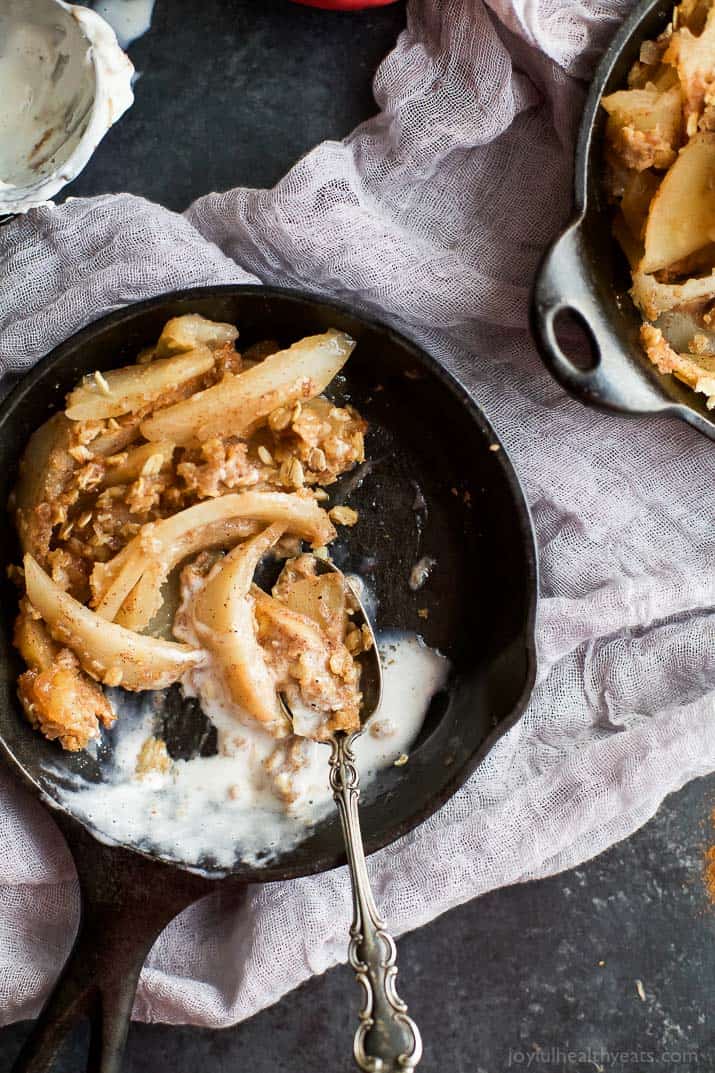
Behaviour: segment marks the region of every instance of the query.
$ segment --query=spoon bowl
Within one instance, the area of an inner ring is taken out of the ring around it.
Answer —
[[[312,556],[316,574],[321,575],[332,573],[338,575],[342,580],[346,596],[346,601],[352,625],[359,629],[368,631],[370,644],[355,657],[360,664],[361,674],[360,681],[362,696],[360,715],[361,726],[364,726],[370,717],[377,712],[381,702],[383,685],[382,665],[373,627],[355,584],[330,560]],[[290,709],[285,697],[281,693],[280,702],[286,715],[292,720]]]

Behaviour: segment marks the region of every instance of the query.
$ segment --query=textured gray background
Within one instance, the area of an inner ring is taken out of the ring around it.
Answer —
[[[504,1073],[511,1069],[670,1073],[677,1069],[715,1069],[715,1036],[709,1014],[715,987],[715,911],[705,899],[701,876],[704,844],[715,837],[708,818],[715,801],[715,778],[696,782],[669,800],[646,829],[578,870],[537,883],[497,891],[452,912],[400,942],[401,988],[425,1035],[424,1070],[460,1073]],[[323,139],[342,136],[376,109],[369,86],[374,68],[405,22],[402,4],[364,14],[338,15],[294,6],[282,0],[158,0],[152,31],[129,50],[140,74],[134,108],[112,132],[69,192],[76,196],[128,189],[180,210],[201,193],[234,185],[271,186],[302,153]],[[338,967],[244,1024],[222,1032],[160,1026],[132,1025],[125,1067],[126,1073],[190,1073],[347,1071],[358,996],[349,970]],[[29,1025],[21,1024],[0,1030],[0,1073],[7,1073]],[[85,1042],[79,1032],[62,1057],[57,1073],[80,1073]],[[644,983],[645,1001],[638,996],[636,979]]]

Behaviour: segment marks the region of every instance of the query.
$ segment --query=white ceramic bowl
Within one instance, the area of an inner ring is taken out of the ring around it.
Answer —
[[[131,83],[134,67],[119,46],[114,33],[107,23],[91,10],[57,0],[0,0],[0,214],[22,213],[49,200],[84,168],[105,133],[133,102]]]

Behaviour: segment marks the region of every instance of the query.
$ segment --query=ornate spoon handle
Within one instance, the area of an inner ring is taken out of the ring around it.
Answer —
[[[396,990],[396,949],[394,941],[386,930],[376,908],[369,881],[359,820],[359,778],[352,747],[357,734],[337,733],[332,741],[330,765],[330,783],[341,818],[352,883],[354,915],[350,931],[349,960],[364,991],[364,1004],[360,1012],[360,1023],[355,1035],[353,1053],[358,1067],[366,1073],[401,1073],[415,1069],[422,1056],[422,1040],[417,1026],[407,1013],[407,1006],[399,997]]]

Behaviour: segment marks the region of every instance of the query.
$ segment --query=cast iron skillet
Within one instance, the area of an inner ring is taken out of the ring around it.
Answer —
[[[359,342],[336,397],[350,398],[372,423],[366,451],[373,464],[362,482],[350,474],[335,487],[332,502],[349,502],[360,511],[360,522],[335,549],[339,566],[370,575],[378,600],[377,623],[416,631],[449,656],[454,668],[447,690],[435,699],[408,765],[383,772],[364,804],[363,823],[368,853],[389,844],[432,814],[465,780],[498,737],[518,719],[528,698],[536,672],[533,633],[537,585],[536,559],[528,510],[513,469],[490,426],[466,391],[430,356],[395,331],[337,305],[294,292],[258,287],[224,286],[177,292],[121,309],[76,334],[36,367],[0,407],[0,499],[4,504],[16,478],[18,459],[31,432],[55,410],[82,374],[131,362],[141,347],[155,340],[168,317],[191,311],[240,325],[242,346],[269,336],[285,343],[332,326],[346,330]],[[153,940],[174,915],[222,882],[243,890],[248,883],[290,879],[343,865],[344,855],[337,815],[321,824],[295,849],[256,867],[237,860],[232,869],[219,868],[209,855],[200,861],[201,874],[145,845],[108,845],[95,840],[91,826],[80,822],[56,799],[57,787],[47,767],[101,781],[102,768],[89,757],[65,753],[30,729],[21,714],[14,691],[19,662],[10,641],[17,594],[6,584],[0,619],[0,742],[7,761],[53,811],[76,860],[84,910],[76,945],[14,1069],[16,1073],[48,1071],[67,1031],[83,1014],[91,1021],[89,1073],[118,1073],[139,971]],[[172,755],[189,758],[205,740],[200,711],[183,709],[174,692],[163,707],[164,733]],[[415,593],[406,585],[412,564],[425,553],[438,559],[427,586]],[[17,561],[18,551],[9,524],[2,526],[4,561]]]
[[[606,112],[598,106],[603,95],[625,86],[629,68],[638,57],[641,41],[658,36],[672,16],[673,4],[659,0],[643,0],[623,23],[596,69],[585,106],[576,149],[574,186],[575,218],[548,249],[536,277],[531,302],[531,326],[540,354],[552,374],[571,394],[590,405],[627,413],[667,413],[680,418],[715,440],[715,412],[707,410],[704,399],[671,376],[660,374],[643,353],[637,340],[641,319],[629,295],[630,279],[625,258],[611,234],[611,210],[602,185],[602,154]],[[575,314],[590,335],[593,351],[592,367],[577,367],[558,344],[555,328],[556,317],[564,310]]]

